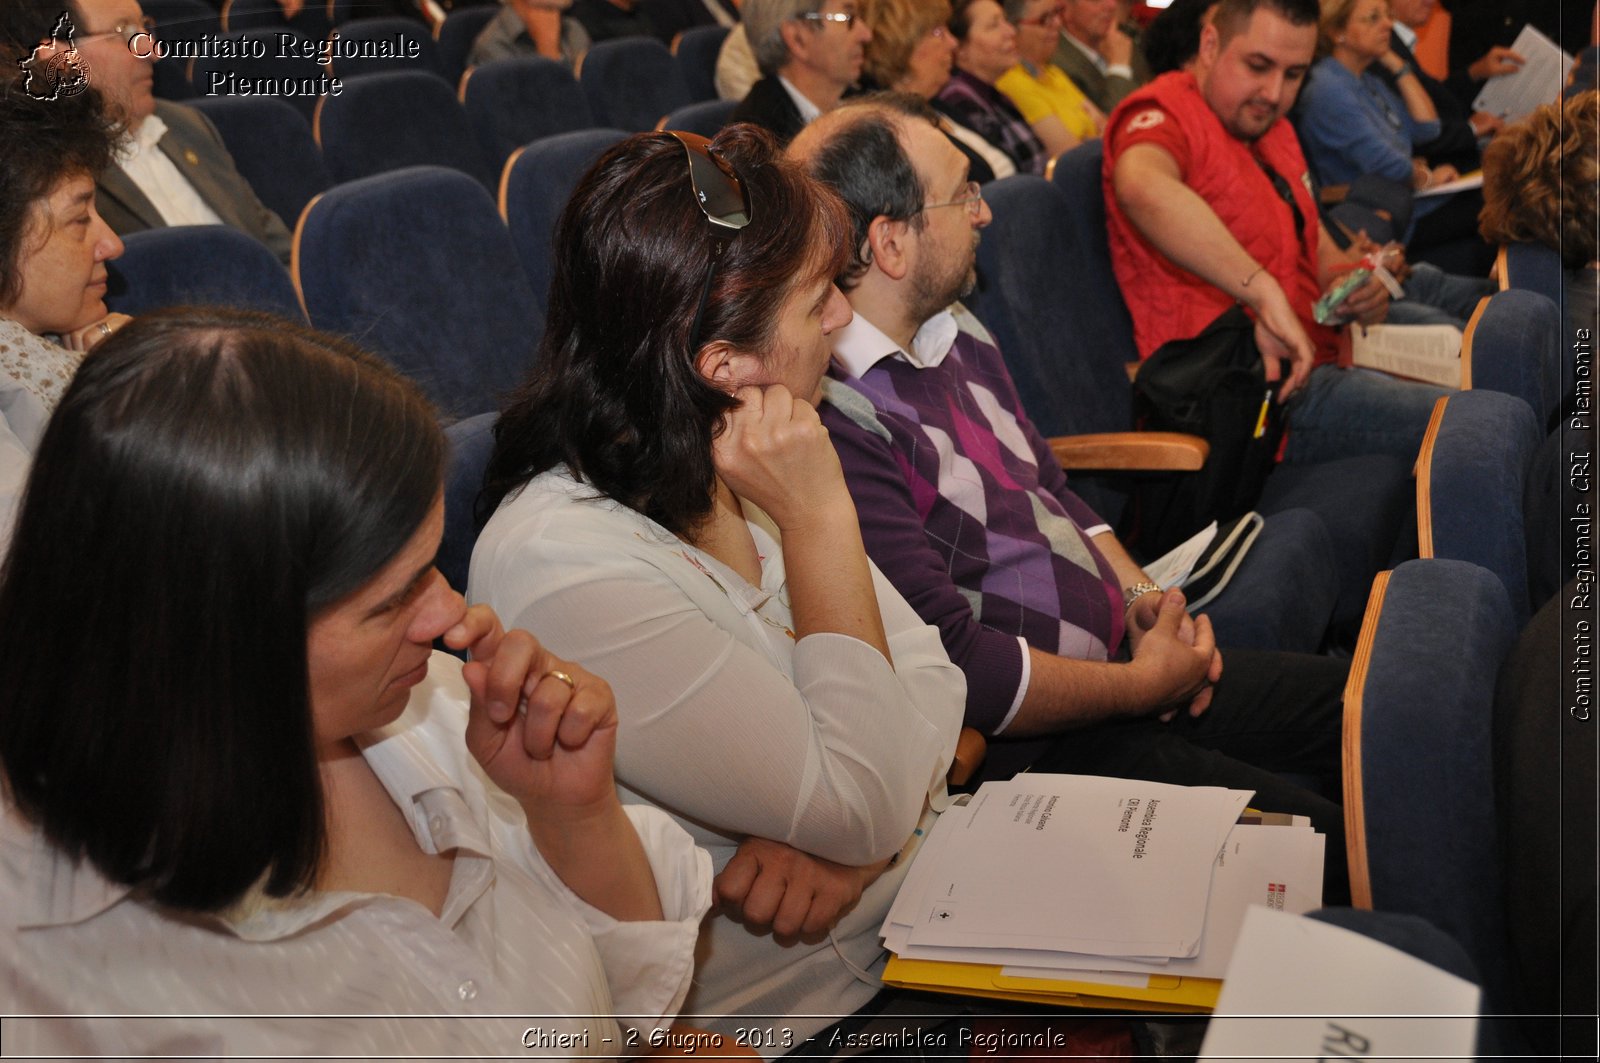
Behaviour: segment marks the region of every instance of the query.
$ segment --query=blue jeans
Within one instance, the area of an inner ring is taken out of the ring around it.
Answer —
[[[1464,330],[1479,301],[1495,291],[1495,285],[1485,278],[1468,277],[1445,272],[1430,264],[1415,264],[1404,286],[1406,295],[1404,299],[1391,302],[1386,321],[1391,324],[1449,324]]]
[[[1435,386],[1401,379],[1371,370],[1324,365],[1314,369],[1305,385],[1291,397],[1288,406],[1288,437],[1284,460],[1293,463],[1311,463],[1365,454],[1388,454],[1409,463],[1416,460],[1436,399],[1450,393]]]

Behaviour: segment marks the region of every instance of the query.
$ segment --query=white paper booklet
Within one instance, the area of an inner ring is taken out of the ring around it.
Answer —
[[[1100,777],[1026,773],[1008,781],[985,783],[966,808],[947,812],[927,842],[884,926],[884,937],[913,946],[1046,950],[1121,957],[1190,957],[1199,950],[1214,859],[1252,792],[1212,787],[1189,787]]]
[[[1479,987],[1377,941],[1331,925],[1261,907],[1249,908],[1198,1058],[1207,1061],[1360,1058],[1372,1060],[1473,1059],[1479,1001]]]
[[[1473,102],[1473,109],[1495,114],[1509,123],[1526,115],[1539,106],[1558,100],[1567,75],[1576,61],[1549,38],[1531,25],[1526,24],[1510,47],[1525,59],[1524,65],[1516,72],[1489,78]]]
[[[1380,325],[1366,327],[1351,326],[1352,364],[1453,389],[1461,388],[1461,351],[1463,336],[1461,330],[1449,325]]]

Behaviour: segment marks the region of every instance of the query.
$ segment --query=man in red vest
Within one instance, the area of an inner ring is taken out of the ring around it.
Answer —
[[[1354,263],[1322,227],[1301,147],[1286,117],[1315,56],[1318,0],[1222,0],[1202,34],[1194,70],[1169,72],[1130,95],[1113,113],[1106,129],[1104,173],[1109,238],[1116,275],[1129,307],[1141,359],[1168,344],[1189,341],[1238,304],[1250,315],[1268,381],[1283,380],[1279,398],[1290,401],[1288,461],[1314,461],[1363,453],[1389,453],[1409,462],[1415,459],[1439,389],[1363,370],[1338,368],[1335,330],[1314,322],[1311,304]],[[1435,272],[1417,279],[1446,291],[1407,290],[1411,300],[1469,313],[1481,284]],[[1347,298],[1342,312],[1365,325],[1387,317],[1389,292],[1374,278]]]

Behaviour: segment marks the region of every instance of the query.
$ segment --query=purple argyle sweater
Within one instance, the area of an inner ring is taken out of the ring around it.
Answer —
[[[848,378],[836,362],[826,380],[821,415],[835,445],[857,508],[868,554],[924,620],[938,627],[950,658],[965,671],[968,683],[967,724],[991,734],[1011,710],[1024,675],[1020,639],[1038,650],[1078,659],[1105,659],[1117,650],[1124,632],[1121,587],[1108,562],[1082,531],[1105,523],[1069,487],[1046,442],[1027,418],[1000,354],[976,320],[958,308],[960,332],[951,351],[937,367],[919,368],[899,357],[882,358],[860,378]]]

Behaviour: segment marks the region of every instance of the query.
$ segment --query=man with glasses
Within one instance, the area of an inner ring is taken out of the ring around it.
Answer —
[[[858,15],[857,0],[744,0],[742,17],[747,37],[762,75],[729,118],[730,122],[751,122],[772,132],[785,145],[811,120],[837,106],[844,93],[859,79],[871,30]]]
[[[101,92],[127,127],[117,163],[98,177],[97,210],[118,235],[171,225],[225,224],[245,232],[269,248],[287,265],[293,240],[282,220],[262,203],[240,173],[214,126],[195,109],[153,97],[152,24],[135,0],[7,0],[6,43],[23,50],[48,37],[65,5],[76,28],[73,43],[89,69],[89,84]]]
[[[1136,41],[1118,22],[1120,0],[1062,0],[1060,7],[1061,38],[1053,57],[1054,64],[1060,67],[1096,106],[1108,113],[1124,98],[1151,78],[1147,62]]]
[[[936,126],[937,116],[910,96],[848,102],[811,125],[793,142],[789,153],[840,194],[851,211],[858,251],[838,278],[855,316],[832,334],[834,357],[818,408],[843,465],[869,556],[925,621],[938,627],[945,649],[967,676],[966,723],[992,736],[984,775],[1001,776],[1024,768],[1254,788],[1261,808],[1309,814],[1329,839],[1329,867],[1343,867],[1339,806],[1269,774],[1280,769],[1337,775],[1344,665],[1327,658],[1230,650],[1226,673],[1206,618],[1190,619],[1180,592],[1162,592],[1130,557],[1104,520],[1072,492],[1047,443],[1028,420],[992,336],[958,301],[974,287],[977,243],[991,216],[962,154]]]

